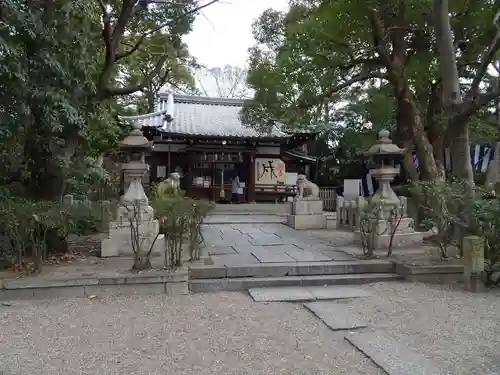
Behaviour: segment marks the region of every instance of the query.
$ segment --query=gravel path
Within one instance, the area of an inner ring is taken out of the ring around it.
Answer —
[[[373,297],[357,299],[349,302],[348,306],[352,313],[368,322],[372,329],[381,329],[415,351],[419,352],[453,375],[483,375],[500,370],[500,289],[483,294],[467,293],[449,286],[444,286],[414,283],[381,283],[363,286],[374,294]]]
[[[114,298],[99,300],[78,299],[47,302],[13,302],[11,306],[0,306],[0,372],[4,370],[4,375],[25,374],[103,375],[170,374],[222,375],[255,374],[320,374],[383,375],[382,371],[345,341],[341,332],[333,333],[299,304],[258,304],[242,293],[218,293],[169,298],[165,296]]]
[[[0,369],[5,375],[30,374],[100,375],[173,374],[219,375],[232,374],[323,374],[382,375],[382,371],[343,340],[344,333],[332,332],[299,304],[283,303],[255,303],[243,293],[217,293],[169,298],[165,296],[98,299],[80,299],[44,302],[12,302],[12,306],[0,305]],[[366,320],[371,329],[384,331],[415,351],[419,352],[453,375],[482,375],[500,369],[500,291],[478,294],[467,293],[444,286],[391,282],[363,286],[374,294],[373,297],[354,299],[347,304],[352,314]]]

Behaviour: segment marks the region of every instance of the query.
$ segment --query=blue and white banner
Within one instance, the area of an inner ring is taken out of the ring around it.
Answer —
[[[494,148],[488,145],[472,145],[470,148],[470,154],[472,166],[475,172],[486,172],[488,167],[489,162],[494,159]],[[445,149],[445,169],[450,170],[452,165],[451,154],[449,149]]]

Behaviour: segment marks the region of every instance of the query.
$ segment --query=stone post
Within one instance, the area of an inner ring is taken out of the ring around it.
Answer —
[[[407,217],[408,209],[408,201],[407,197],[402,196],[398,199],[400,199],[401,205],[402,215],[403,217]]]
[[[69,194],[67,194],[62,197],[63,204],[66,206],[72,206],[74,204],[74,200],[73,195]]]
[[[336,209],[337,215],[336,219],[337,229],[339,229],[342,227],[343,223],[344,203],[344,199],[342,196],[338,196],[337,198],[336,205]]]
[[[463,250],[464,272],[464,282],[466,290],[474,292],[479,292],[484,290],[483,273],[484,275],[484,239],[477,236],[468,236],[463,239]]]
[[[362,213],[366,204],[366,200],[364,199],[365,198],[361,196],[357,198],[356,203],[355,225],[355,227],[358,231],[360,229]]]

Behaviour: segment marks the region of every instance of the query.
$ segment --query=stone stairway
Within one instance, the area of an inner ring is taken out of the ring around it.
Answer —
[[[288,215],[291,211],[291,202],[287,202],[283,203],[265,203],[243,204],[217,204],[211,214],[218,215],[245,215],[249,214],[256,215],[272,215],[283,216]]]
[[[189,288],[191,292],[209,292],[225,290],[244,290],[261,287],[310,286],[337,285],[353,285],[383,281],[400,280],[401,278],[395,271],[395,266],[390,262],[383,260],[353,260],[349,261],[302,262],[290,263],[266,263],[242,265],[202,265],[189,267]]]

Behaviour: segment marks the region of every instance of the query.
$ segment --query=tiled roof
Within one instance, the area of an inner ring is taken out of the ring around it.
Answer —
[[[172,110],[168,108],[168,95],[160,94],[160,101],[157,112],[139,116],[121,116],[120,120],[128,122],[139,122],[142,126],[161,127],[164,132],[179,134],[200,135],[210,136],[255,138],[260,137],[289,137],[291,136],[281,131],[276,126],[270,134],[259,133],[254,129],[244,126],[240,120],[239,113],[243,105],[243,100],[235,99],[201,97],[181,95],[173,95],[173,121],[167,122],[165,118]]]
[[[317,158],[311,155],[308,155],[300,152],[294,151],[286,151],[285,154],[295,158],[304,160],[312,162],[316,162],[317,160]]]

